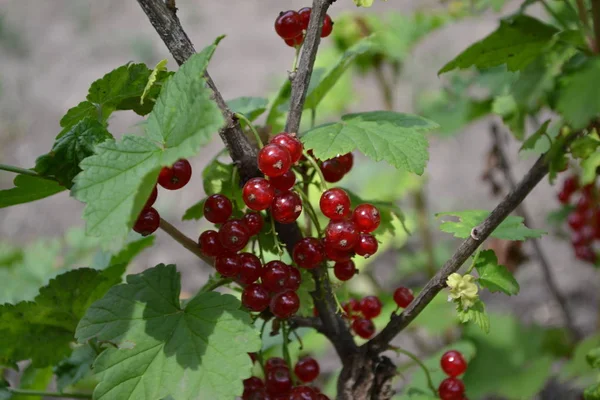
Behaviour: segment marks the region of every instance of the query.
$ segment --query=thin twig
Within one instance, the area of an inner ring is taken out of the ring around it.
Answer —
[[[0,170],[2,170],[19,174],[31,176],[43,179],[54,181],[56,182],[56,179],[53,178],[40,175],[36,172],[32,170],[14,166],[5,164],[0,164]]]
[[[194,254],[205,262],[209,265],[212,265],[212,259],[205,256],[201,252],[197,242],[188,237],[174,226],[162,218],[160,220],[160,228],[185,248]]]
[[[16,395],[25,396],[49,397],[62,398],[89,399],[92,399],[92,394],[78,393],[47,392],[14,388],[7,388],[8,392],[12,393]]]
[[[437,396],[437,391],[433,383],[430,372],[428,369],[418,357],[412,353],[406,350],[396,347],[390,346],[390,350],[392,350],[400,354],[404,354],[418,364],[425,374],[427,380],[427,384],[429,388],[432,392],[434,396]]]
[[[318,331],[322,331],[322,324],[319,318],[314,317],[310,317],[292,316],[288,320],[292,328],[305,327],[312,328]]]

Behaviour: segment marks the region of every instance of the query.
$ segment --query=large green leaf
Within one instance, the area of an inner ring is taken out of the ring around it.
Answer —
[[[459,212],[446,212],[436,214],[436,217],[449,216],[456,217],[460,221],[443,221],[439,228],[444,232],[451,233],[458,238],[466,238],[470,236],[472,229],[479,225],[489,216],[490,212],[485,210],[468,210]],[[517,240],[521,241],[530,238],[538,238],[547,232],[536,229],[531,229],[526,227],[523,222],[523,218],[518,216],[509,216],[491,233],[490,237],[507,240]]]
[[[478,281],[481,286],[486,288],[493,292],[500,291],[508,295],[515,295],[519,293],[520,288],[518,283],[510,271],[504,266],[498,264],[498,260],[493,250],[484,250],[478,254],[474,262],[475,267],[479,275]]]
[[[251,362],[246,353],[260,350],[261,345],[257,330],[253,328],[249,314],[240,310],[241,304],[235,297],[214,292],[201,293],[192,299],[183,307],[180,303],[180,277],[173,265],[167,266],[161,264],[140,274],[127,276],[127,283],[113,287],[103,298],[92,305],[77,328],[77,337],[80,342],[95,338],[113,343],[117,346],[105,350],[94,363],[94,371],[101,380],[94,392],[94,399],[162,399],[169,395],[174,399],[231,399],[242,394],[243,389],[242,380],[251,375]]]
[[[54,181],[38,177],[27,175],[17,175],[13,182],[15,186],[12,189],[0,190],[0,208],[2,208],[34,201],[42,199],[53,195],[65,190],[67,189]]]
[[[56,377],[57,387],[59,391],[63,391],[67,387],[76,383],[85,377],[91,374],[91,367],[93,362],[97,355],[91,346],[86,344],[75,348],[69,357],[61,361],[54,369]]]
[[[268,100],[264,98],[256,97],[240,97],[227,101],[227,105],[233,112],[242,114],[252,122],[265,112],[268,104]]]
[[[355,114],[344,115],[341,122],[322,125],[307,132],[301,138],[307,149],[313,149],[315,156],[321,159],[326,159],[358,149],[366,155],[376,161],[384,160],[399,169],[403,169],[421,175],[424,171],[428,157],[428,143],[423,133],[439,127],[436,123],[418,116],[407,114],[383,111]]]
[[[457,315],[459,320],[463,323],[472,322],[480,328],[484,333],[489,333],[490,329],[490,320],[485,308],[485,304],[481,300],[477,300],[474,305],[473,305],[467,309],[457,309]]]
[[[600,95],[594,85],[590,85],[590,82],[597,82],[600,78],[600,58],[592,58],[583,63],[580,67],[563,76],[560,81],[561,87],[558,94],[558,101],[556,107],[566,121],[570,124],[573,129],[580,129],[585,127],[594,118],[598,116],[600,108]]]

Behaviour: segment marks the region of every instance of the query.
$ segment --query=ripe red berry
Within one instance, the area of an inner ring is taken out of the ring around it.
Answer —
[[[143,236],[147,236],[155,232],[159,228],[160,222],[160,215],[154,208],[150,207],[142,210],[137,219],[132,229]]]
[[[252,210],[258,211],[267,209],[271,204],[275,196],[275,191],[270,182],[263,178],[251,178],[244,186],[242,192],[242,196],[245,204]]]
[[[263,147],[258,154],[258,165],[260,170],[268,177],[276,177],[282,175],[290,169],[292,163],[289,151],[285,148],[276,144],[271,143]]]
[[[219,228],[219,239],[222,245],[228,250],[235,252],[242,250],[248,242],[250,237],[249,231],[243,221],[238,219],[234,219],[226,222]]]
[[[353,216],[353,220],[356,226],[360,232],[370,233],[377,229],[380,223],[380,214],[378,209],[374,206],[370,204],[361,204],[354,209]]]
[[[289,134],[285,132],[282,132],[271,139],[269,143],[276,144],[288,150],[290,154],[292,163],[293,164],[300,160],[302,156],[303,149],[303,145],[293,134]],[[302,35],[299,36],[302,38]]]
[[[249,212],[244,215],[243,220],[244,223],[248,229],[250,236],[254,236],[260,233],[264,225],[264,221],[262,217],[259,213],[253,212]]]
[[[339,163],[343,168],[344,172],[347,174],[352,169],[353,165],[354,158],[352,153],[347,153],[343,155],[341,155],[336,157]]]
[[[274,367],[266,372],[265,382],[267,392],[272,395],[282,395],[287,394],[291,391],[292,387],[292,383],[289,371],[287,367]]]
[[[297,47],[302,45],[304,40],[304,35],[302,34],[294,38],[288,39],[284,39],[284,42],[290,47]]]
[[[337,262],[341,262],[350,260],[354,255],[354,251],[344,251],[335,249],[326,239],[323,239],[324,251],[326,258],[333,261]]]
[[[291,189],[294,185],[296,181],[296,177],[294,172],[290,168],[287,172],[280,176],[270,178],[269,181],[273,187],[273,188],[277,189],[281,191],[286,191]]]
[[[326,191],[322,194],[319,203],[322,213],[328,218],[332,220],[342,220],[350,214],[351,210],[351,202],[349,196],[343,189],[338,188],[334,188]]]
[[[262,265],[260,259],[252,253],[243,252],[238,255],[239,266],[237,276],[237,281],[244,284],[250,284],[255,282],[261,277],[262,273]]]
[[[281,261],[274,260],[267,263],[263,268],[261,277],[264,287],[271,292],[276,293],[283,291],[288,283],[291,267]]]
[[[216,224],[220,224],[226,222],[230,217],[232,213],[233,207],[231,201],[226,196],[219,194],[213,194],[207,198],[204,204],[204,216],[208,221]]]
[[[580,259],[580,260],[592,263],[596,263],[596,254],[592,247],[588,245],[581,245],[583,246],[579,246],[575,247],[575,254],[576,258]]]
[[[572,212],[572,213],[568,215],[567,220],[568,223],[571,228],[576,231],[579,230],[585,225],[586,221],[584,214],[577,212]]]
[[[351,318],[353,319],[357,318],[360,312],[359,301],[351,297],[348,301],[342,304],[342,307],[345,313],[345,317]]]
[[[579,199],[577,203],[576,210],[580,213],[584,213],[592,206],[593,200],[591,196],[583,194]]]
[[[272,357],[268,359],[267,359],[265,363],[265,372],[269,372],[271,370],[275,368],[282,367],[287,369],[288,367],[284,359],[279,357]]]
[[[579,185],[578,180],[576,176],[571,176],[567,178],[564,180],[563,185],[562,191],[563,191],[569,195],[570,195],[576,191],[579,187]]]
[[[324,178],[327,182],[334,183],[339,181],[343,178],[345,174],[345,170],[341,163],[337,159],[332,159],[326,160],[321,163],[320,167],[323,174]]]
[[[309,383],[315,380],[318,376],[320,372],[320,368],[318,362],[314,358],[310,357],[305,357],[300,359],[295,366],[294,371],[299,380],[305,383]]]
[[[363,258],[368,258],[377,252],[378,248],[378,243],[373,235],[364,233],[360,233],[358,241],[354,247],[354,251],[359,255],[365,257]]]
[[[280,319],[285,319],[291,316],[297,312],[300,305],[300,301],[298,295],[294,291],[290,290],[285,291],[281,292],[272,297],[270,304],[270,309],[274,316]]]
[[[224,277],[233,277],[237,275],[240,267],[240,262],[239,258],[237,254],[227,254],[216,257],[214,265],[216,270]]]
[[[450,377],[443,380],[440,384],[438,388],[438,392],[441,400],[462,400],[464,394],[465,388],[463,383],[460,379]]]
[[[302,33],[302,29],[301,20],[298,12],[291,10],[280,13],[275,22],[275,31],[281,38],[286,39],[293,38],[297,36]]]
[[[562,190],[558,193],[557,197],[560,203],[563,204],[568,204],[571,194],[563,190]]]
[[[312,11],[311,7],[304,7],[299,10],[298,13],[300,19],[300,23],[303,30],[307,30],[310,18],[311,12]]]
[[[343,251],[348,251],[353,249],[359,240],[359,233],[355,225],[352,221],[344,220],[339,221],[331,221],[325,229],[326,244],[330,244],[335,249]]]
[[[460,352],[455,350],[450,350],[443,354],[441,358],[440,362],[442,369],[446,375],[452,377],[456,377],[461,375],[465,372],[467,367],[467,363]]]
[[[287,191],[276,195],[271,205],[271,214],[275,221],[285,224],[296,222],[302,211],[302,202],[300,196],[296,193],[292,191]]]
[[[333,22],[330,16],[326,15],[323,25],[321,35],[322,38],[328,37],[331,33],[333,29]]]
[[[293,388],[289,396],[289,400],[318,400],[318,394],[311,387],[307,386],[298,386]]]
[[[321,393],[320,392],[317,396],[317,400],[329,400],[331,399],[327,396]]]
[[[259,284],[254,283],[245,287],[242,293],[242,304],[247,308],[252,311],[260,312],[265,310],[268,306],[270,301],[270,296],[268,290]]]
[[[356,318],[352,323],[352,328],[357,335],[364,339],[368,339],[372,337],[375,332],[375,327],[372,321],[368,319],[362,318]]]
[[[207,230],[202,233],[199,237],[198,243],[201,251],[205,256],[212,257],[218,256],[223,254],[227,251],[222,245],[218,237],[218,232],[211,230]]]
[[[251,396],[260,391],[264,389],[264,384],[262,380],[257,377],[253,376],[243,381],[244,389],[242,397],[243,400],[248,400],[252,398]]]
[[[296,268],[294,267],[290,267],[290,274],[285,286],[285,289],[288,289],[293,291],[297,291],[301,285],[302,279],[300,271]]]
[[[318,239],[310,237],[306,237],[297,242],[293,251],[293,261],[300,267],[309,269],[316,268],[324,259],[324,247]]]
[[[342,281],[346,281],[350,279],[355,275],[356,271],[355,263],[351,260],[346,261],[336,262],[334,266],[334,274],[336,278]]]
[[[585,225],[578,231],[572,231],[571,236],[571,242],[575,247],[583,245],[588,245],[593,241],[596,231],[593,227],[589,225]]]
[[[359,306],[360,310],[365,318],[370,319],[377,317],[381,313],[382,305],[381,301],[375,296],[366,296],[359,302]]]
[[[157,199],[158,192],[157,190],[157,186],[155,185],[147,201],[144,206],[144,209],[152,207]]]
[[[158,182],[163,188],[170,190],[176,190],[182,188],[190,181],[192,173],[192,168],[189,162],[183,158],[174,163],[171,167],[163,167],[159,173]]]
[[[414,297],[412,290],[406,287],[398,287],[394,292],[393,296],[394,300],[398,306],[398,307],[402,308],[406,308],[413,301]]]

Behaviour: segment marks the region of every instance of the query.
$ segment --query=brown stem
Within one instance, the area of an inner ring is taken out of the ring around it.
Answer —
[[[600,0],[591,0],[592,10],[592,14],[594,31],[595,45],[593,49],[596,54],[600,51]]]
[[[429,217],[427,210],[427,204],[425,188],[421,186],[414,194],[415,207],[417,212],[418,222],[420,229],[421,239],[423,243],[423,246],[427,256],[427,261],[426,268],[429,279],[434,276],[436,271],[435,252]]]
[[[162,218],[161,218],[159,227],[181,245],[201,259],[209,265],[213,265],[213,260],[210,258],[203,255],[198,246],[197,242],[188,237],[174,226]]]

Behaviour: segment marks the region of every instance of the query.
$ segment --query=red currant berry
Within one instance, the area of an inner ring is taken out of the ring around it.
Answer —
[[[373,296],[367,296],[362,299],[359,303],[360,310],[365,318],[370,319],[377,317],[381,313],[382,305],[381,301],[377,297]]]
[[[581,229],[585,224],[586,223],[585,216],[581,213],[576,212],[572,212],[567,218],[567,221],[569,225],[573,230],[577,231]]]
[[[232,277],[237,275],[239,271],[240,266],[240,262],[238,254],[228,254],[226,255],[222,255],[217,257],[214,264],[215,268],[222,276],[227,277]]]
[[[298,47],[302,45],[304,40],[304,36],[302,34],[294,38],[288,39],[284,39],[284,42],[290,47]]]
[[[467,367],[467,363],[460,352],[455,350],[450,350],[443,354],[440,361],[442,369],[446,375],[452,377],[456,377],[461,375],[465,372]]]
[[[583,213],[587,210],[592,206],[593,200],[590,196],[583,194],[579,199],[577,203],[576,210],[581,213]]]
[[[316,392],[311,387],[307,386],[298,386],[293,388],[289,396],[289,400],[317,400],[318,396]]]
[[[281,38],[286,39],[292,38],[297,36],[302,33],[302,29],[301,20],[298,12],[292,10],[288,10],[290,11],[281,12],[277,18],[275,22],[275,31]]]
[[[282,132],[271,139],[269,143],[278,145],[288,150],[290,154],[292,163],[293,164],[300,160],[302,156],[303,149],[303,145],[293,134],[289,134],[285,132]],[[302,35],[300,35],[300,45],[302,42]],[[297,40],[297,37],[293,38]]]
[[[143,236],[147,236],[155,232],[159,228],[160,222],[160,215],[154,208],[150,207],[142,210],[137,219],[132,229]]]
[[[571,235],[571,242],[573,246],[578,247],[576,246],[586,245],[590,244],[593,240],[595,235],[595,229],[591,226],[585,225],[578,231],[573,231]]]
[[[189,162],[184,159],[180,159],[170,167],[163,167],[159,173],[158,182],[163,188],[170,190],[176,190],[182,188],[190,181],[192,173],[192,168]]]
[[[276,177],[282,175],[290,169],[292,163],[289,151],[285,148],[276,144],[271,143],[263,147],[258,154],[258,165],[260,170],[268,177]]]
[[[374,334],[376,329],[372,321],[368,319],[362,318],[356,318],[352,323],[352,328],[357,335],[364,339],[370,339]]]
[[[266,372],[266,389],[269,394],[274,395],[280,395],[289,394],[292,388],[292,383],[289,371],[287,367],[274,367]]]
[[[234,219],[226,222],[219,228],[219,239],[224,247],[229,250],[235,252],[242,250],[248,242],[250,237],[249,231],[243,221],[238,219]]]
[[[338,156],[336,158],[343,168],[346,174],[352,169],[353,165],[354,158],[352,153],[346,153],[346,154]]]
[[[267,359],[265,363],[265,372],[268,372],[273,369],[277,368],[282,367],[287,369],[288,367],[284,359],[279,357],[272,357],[268,359]]]
[[[302,202],[300,196],[296,193],[291,191],[287,191],[276,195],[271,206],[271,214],[275,221],[283,224],[287,224],[295,222],[302,212]]]
[[[157,199],[158,192],[157,189],[156,185],[155,185],[147,201],[144,206],[144,209],[152,207]]]
[[[345,316],[349,318],[355,319],[358,315],[358,313],[360,313],[359,301],[353,298],[351,298],[346,302],[342,304],[342,307],[345,313]]]
[[[259,213],[253,212],[249,212],[244,215],[243,220],[244,223],[248,229],[250,236],[254,236],[260,233],[264,225],[264,221],[262,217]]]
[[[269,181],[274,188],[282,191],[286,191],[291,189],[294,185],[296,181],[296,177],[294,172],[291,169],[282,175],[277,177],[270,178]]]
[[[267,263],[263,268],[261,277],[264,287],[271,292],[276,293],[280,292],[285,289],[291,274],[291,267],[281,261],[274,260]]]
[[[349,196],[343,189],[337,188],[326,190],[321,196],[319,204],[323,215],[332,220],[342,220],[350,214],[351,210],[351,202]]]
[[[200,249],[203,254],[208,257],[214,257],[219,256],[225,253],[226,251],[222,245],[218,237],[218,232],[211,230],[207,230],[202,233],[199,237],[199,241],[198,241]]]
[[[324,252],[327,259],[337,262],[341,262],[350,260],[354,255],[354,251],[343,251],[335,249],[328,241],[324,239],[323,242],[324,248]]]
[[[402,308],[406,308],[413,301],[414,297],[412,290],[406,287],[398,287],[394,292],[393,296],[394,300],[398,306],[398,307]]]
[[[361,204],[354,209],[353,216],[353,220],[355,224],[360,232],[370,233],[377,229],[380,223],[380,214],[378,209],[374,206],[370,204]]]
[[[271,204],[275,196],[275,191],[270,182],[263,178],[251,178],[244,186],[242,192],[242,196],[245,204],[252,210],[258,211],[267,209]]]
[[[568,204],[571,194],[563,190],[559,192],[557,196],[558,199],[561,204]]]
[[[318,239],[310,237],[306,237],[297,242],[293,251],[293,261],[300,267],[310,269],[316,268],[324,259],[324,251],[323,246]]]
[[[213,194],[207,198],[204,204],[204,216],[208,221],[216,224],[220,224],[226,222],[230,217],[232,213],[233,207],[231,201],[226,196],[219,194]]]
[[[247,353],[252,361],[253,364],[256,363],[257,359],[257,353],[253,352],[249,353]]]
[[[462,400],[464,393],[465,389],[464,385],[462,381],[456,378],[451,377],[443,380],[440,384],[438,388],[438,392],[441,400]]]
[[[259,284],[254,283],[245,287],[242,293],[242,304],[247,308],[252,311],[260,312],[265,310],[269,306],[270,298],[268,290]]]
[[[355,263],[351,260],[347,260],[349,261],[336,262],[334,266],[334,274],[336,278],[342,281],[346,281],[352,278],[356,274],[356,270]]]
[[[301,26],[303,30],[307,30],[310,18],[311,12],[312,11],[311,7],[304,7],[298,11]]]
[[[330,16],[326,15],[323,25],[321,35],[322,38],[328,37],[331,33],[333,29],[333,22]]]
[[[250,284],[255,282],[261,277],[262,271],[262,265],[260,260],[256,255],[249,253],[245,252],[238,255],[239,267],[237,275],[237,281],[244,284]]]
[[[325,233],[326,243],[338,250],[344,251],[348,251],[352,250],[359,240],[359,233],[353,221],[343,220],[341,221],[331,221],[325,229]]]
[[[251,396],[256,392],[260,391],[264,389],[264,384],[262,380],[257,377],[253,376],[243,381],[244,387],[244,391],[242,397],[243,400],[251,399]]]
[[[301,285],[302,279],[300,271],[296,268],[294,267],[290,267],[290,274],[285,286],[285,290],[286,289],[294,291],[297,291]]]
[[[286,290],[273,296],[270,303],[270,309],[274,316],[280,319],[285,319],[295,314],[298,310],[300,305],[300,301],[298,295],[294,291],[290,290]]]
[[[299,380],[305,383],[309,383],[315,380],[318,376],[320,372],[320,368],[318,362],[314,358],[310,357],[305,357],[300,359],[295,366],[294,371]]]
[[[378,248],[378,243],[374,236],[370,234],[361,233],[359,236],[359,239],[354,248],[354,251],[359,255],[365,257],[363,258],[368,258],[377,252]]]
[[[563,183],[563,188],[562,190],[569,195],[575,192],[579,187],[578,178],[575,176],[571,176],[567,178],[566,178],[564,182]]]
[[[334,183],[339,181],[343,178],[345,174],[345,170],[341,163],[337,159],[333,158],[335,159],[331,159],[323,161],[320,166],[324,178],[327,182]]]
[[[591,246],[587,245],[582,245],[584,246],[579,246],[575,247],[575,254],[576,258],[580,259],[580,260],[592,263],[596,263],[596,254]]]

